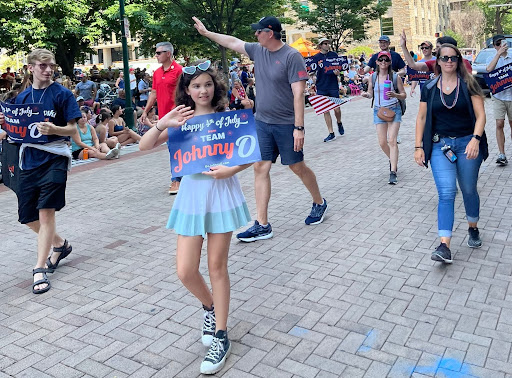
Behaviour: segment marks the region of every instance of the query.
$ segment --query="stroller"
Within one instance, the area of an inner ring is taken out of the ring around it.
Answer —
[[[100,84],[100,88],[98,91],[97,101],[101,103],[101,107],[109,107],[112,103],[117,97],[117,91],[116,89],[112,89],[109,84],[105,83],[101,83],[103,84]]]

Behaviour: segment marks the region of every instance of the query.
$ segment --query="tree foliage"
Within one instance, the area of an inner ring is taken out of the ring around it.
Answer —
[[[473,4],[469,4],[459,11],[452,11],[450,14],[450,22],[452,31],[459,36],[460,40],[454,37],[458,43],[463,43],[458,46],[461,47],[478,47],[483,37],[486,19],[484,13],[481,8]]]
[[[489,36],[497,34],[512,34],[512,6],[506,6],[492,7],[489,5],[500,5],[506,3],[508,3],[501,0],[475,0],[470,3],[470,5],[476,5],[482,10],[485,16],[485,24],[484,31],[485,35]]]
[[[71,75],[75,62],[84,58],[86,53],[93,52],[90,48],[91,43],[104,35],[104,30],[101,26],[103,22],[102,17],[105,9],[116,0],[1,0],[2,13],[0,15],[0,47],[6,48],[10,52],[24,51],[28,52],[35,47],[41,47],[48,48],[56,54],[56,61],[61,67],[64,74]]]
[[[444,31],[444,35],[449,36],[453,38],[457,41],[457,46],[458,48],[462,48],[467,47],[464,37],[460,34],[450,29],[448,29]]]
[[[136,30],[141,42],[140,49],[147,54],[153,54],[155,43],[163,41],[170,41],[175,46],[175,55],[184,57],[187,61],[195,57],[201,58],[222,59],[224,69],[227,73],[227,58],[226,49],[199,35],[193,26],[192,16],[198,17],[210,31],[218,33],[231,35],[247,41],[254,41],[254,31],[251,30],[250,25],[266,15],[272,14],[278,17],[284,14],[286,0],[265,0],[261,1],[249,0],[133,0],[126,7],[126,14],[130,22],[130,28]],[[113,6],[107,11],[111,23],[118,17]]]
[[[374,1],[376,0],[309,0],[310,7],[304,7],[299,3],[295,3],[294,8],[301,24],[310,26],[313,32],[332,40],[332,47],[337,52],[347,39],[358,40],[366,39],[365,26],[368,21],[377,19],[384,14],[391,4],[391,0]]]

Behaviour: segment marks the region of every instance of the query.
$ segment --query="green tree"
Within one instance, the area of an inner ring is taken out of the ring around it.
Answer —
[[[234,36],[247,41],[254,41],[254,33],[249,26],[265,15],[271,14],[278,17],[284,14],[286,0],[266,0],[260,1],[248,0],[139,0],[126,7],[126,12],[132,26],[138,24],[137,33],[141,38],[141,50],[146,53],[153,53],[156,42],[165,41],[171,41],[176,47],[175,55],[181,55],[187,60],[192,57],[209,57],[213,59],[220,58],[226,74],[228,69],[226,49],[199,35],[193,26],[192,16],[198,17],[210,31]],[[111,21],[115,19],[115,14],[111,12],[110,17]]]
[[[56,62],[62,69],[64,74],[72,75],[74,63],[85,58],[87,53],[93,52],[90,47],[93,41],[105,36],[105,29],[102,28],[104,11],[117,0],[0,0],[2,11],[0,18],[0,47],[6,48],[10,52],[24,51],[28,52],[35,47],[41,47],[48,48],[56,54]]]
[[[364,27],[366,23],[371,20],[377,19],[384,14],[391,4],[391,0],[383,0],[379,1],[371,0],[309,0],[309,9],[302,8],[298,2],[293,7],[302,25],[309,25],[314,32],[332,40],[332,47],[337,52],[347,38],[355,40],[363,40],[366,36]]]
[[[466,45],[465,40],[463,36],[450,29],[448,29],[444,31],[444,35],[449,36],[453,38],[457,41],[457,46],[458,48],[462,48],[466,47]]]
[[[484,33],[489,36],[496,34],[512,34],[512,6],[500,6],[505,3],[508,3],[501,0],[475,0],[470,3],[470,5],[477,5],[484,12],[485,18],[485,24]],[[490,5],[500,5],[497,7],[493,7]]]

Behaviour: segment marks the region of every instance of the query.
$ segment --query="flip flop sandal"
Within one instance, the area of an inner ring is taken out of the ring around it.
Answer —
[[[51,286],[51,284],[46,274],[48,270],[44,268],[36,268],[38,269],[33,269],[33,277],[35,274],[42,273],[43,275],[43,279],[37,281],[32,284],[32,290],[34,294],[41,294],[46,292],[50,290]],[[47,286],[42,289],[36,290],[35,287],[36,285],[47,284]]]
[[[51,258],[49,257],[46,264],[47,264],[47,270],[49,273],[53,273],[55,269],[57,269],[58,266],[61,260],[65,258],[70,254],[72,250],[72,246],[70,245],[69,244],[67,240],[65,240],[63,246],[59,247],[55,247],[53,248],[53,252],[59,253],[60,251],[60,254],[57,260],[54,265],[51,261]]]

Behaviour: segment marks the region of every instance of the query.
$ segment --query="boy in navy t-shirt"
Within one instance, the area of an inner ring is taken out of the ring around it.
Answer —
[[[15,104],[42,104],[45,120],[37,125],[39,133],[48,136],[49,142],[37,144],[22,143],[20,147],[20,169],[17,188],[19,222],[25,224],[38,234],[38,255],[37,262],[33,270],[34,282],[32,289],[34,295],[48,291],[51,286],[46,273],[52,273],[57,267],[60,261],[68,255],[72,249],[68,242],[56,234],[55,213],[65,206],[65,195],[67,172],[70,168],[71,154],[66,142],[76,131],[76,120],[81,117],[81,113],[72,93],[61,85],[52,81],[55,59],[54,54],[45,49],[36,49],[27,56],[28,68],[33,75],[33,85],[18,94],[14,100]],[[49,252],[53,244],[53,254],[49,258]],[[3,123],[3,115],[0,115],[0,123]]]

